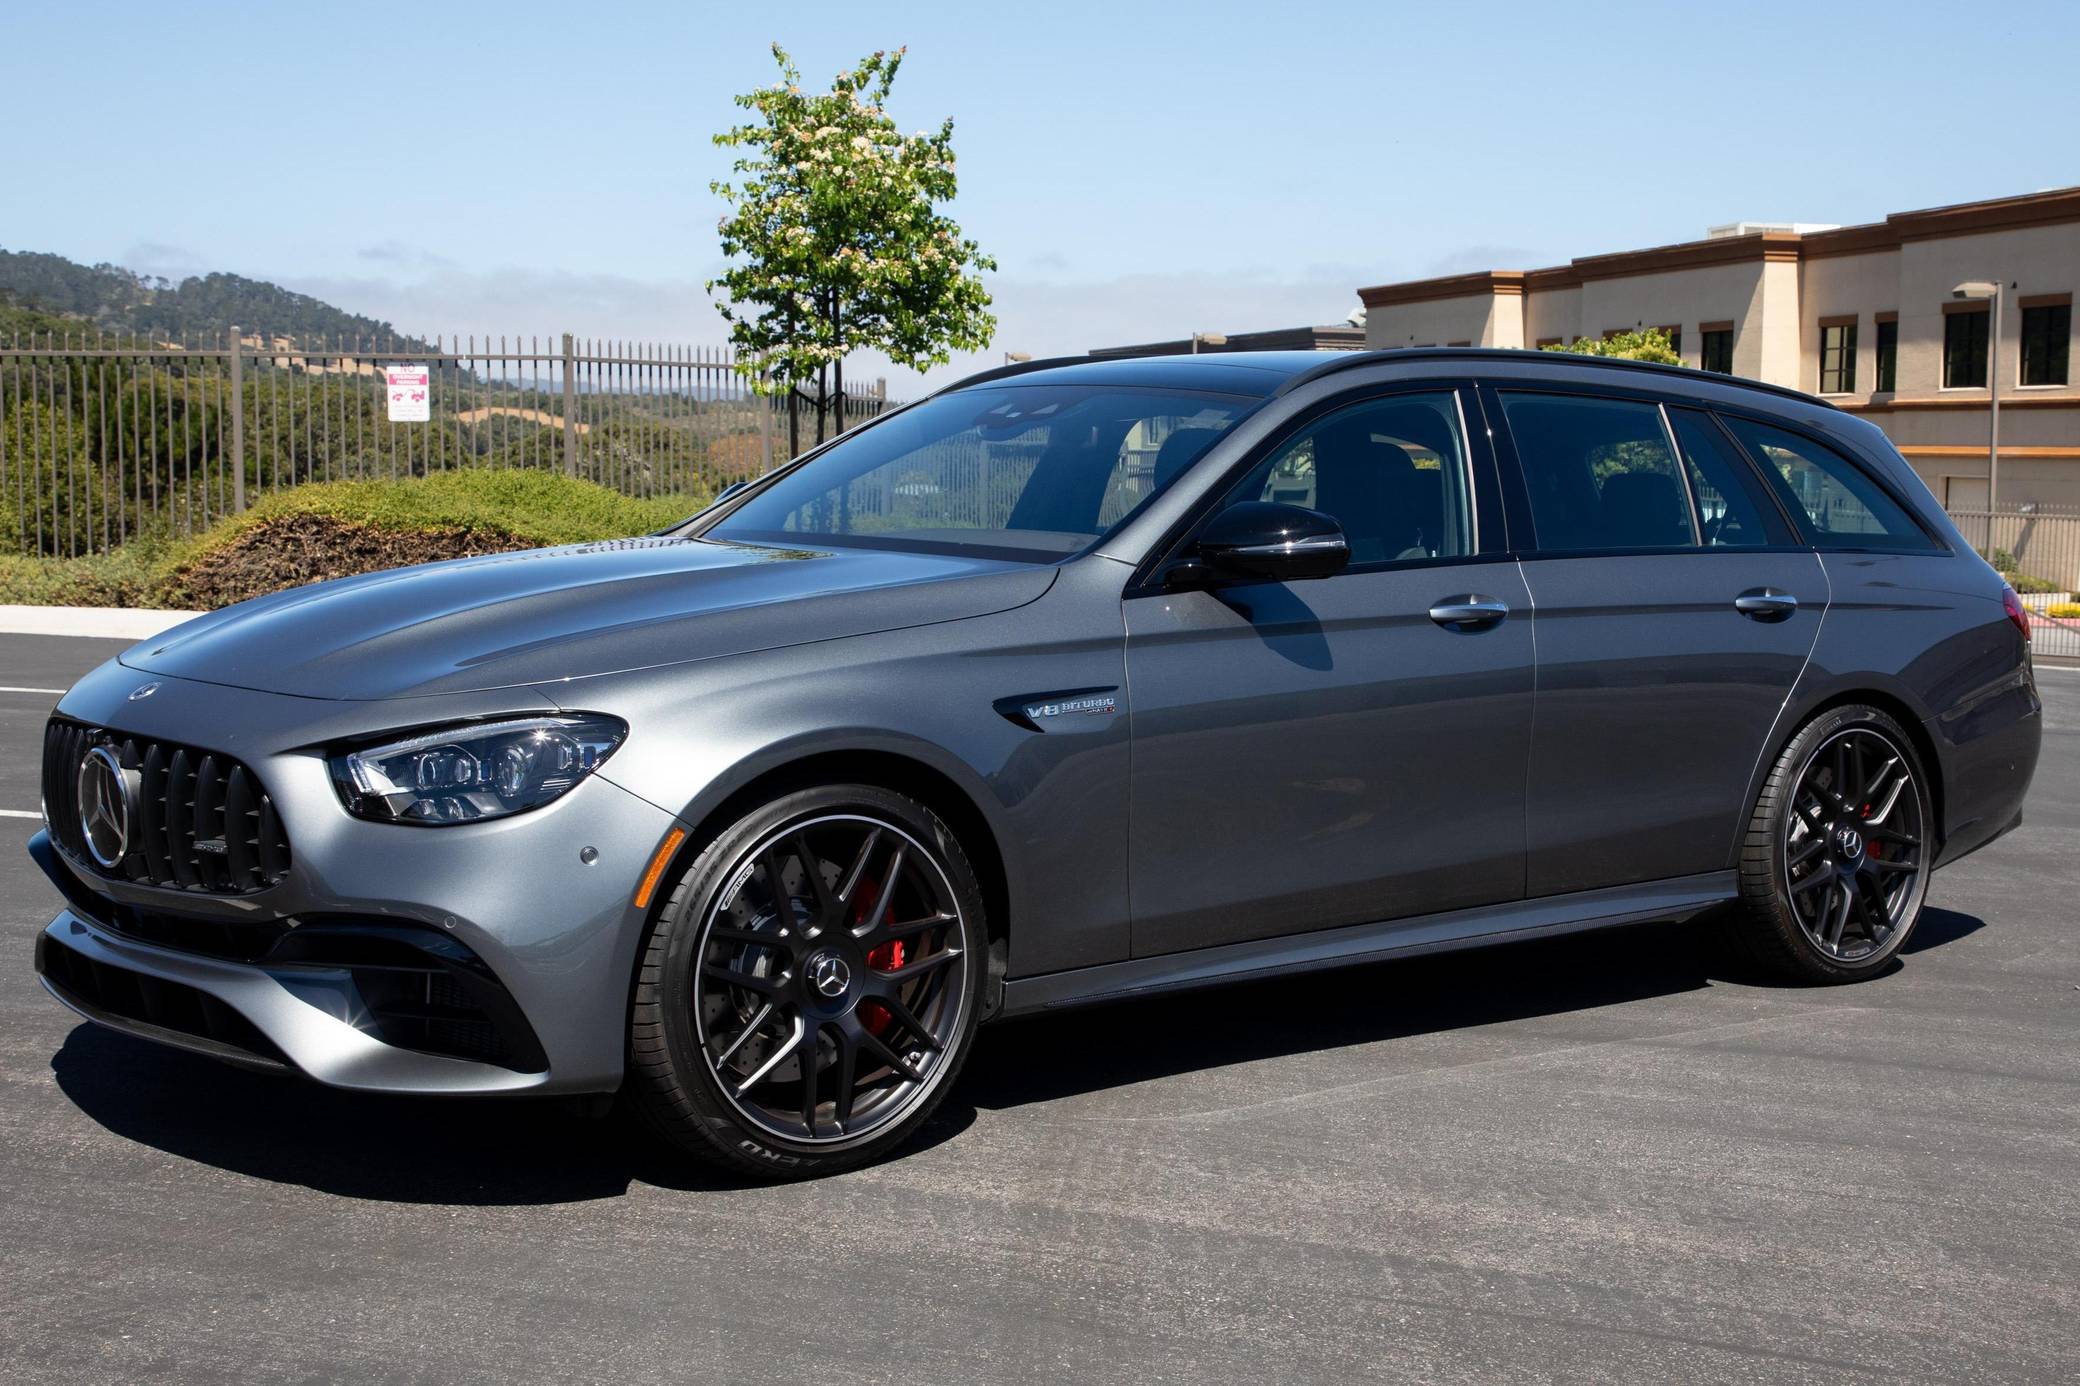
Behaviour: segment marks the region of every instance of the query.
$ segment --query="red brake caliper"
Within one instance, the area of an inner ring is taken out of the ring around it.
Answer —
[[[867,965],[879,971],[894,971],[903,965],[905,950],[902,940],[893,939],[870,950],[866,956]],[[877,1002],[870,998],[862,1001],[858,1008],[861,1023],[879,1039],[894,1022],[892,1015]],[[855,896],[858,900],[852,922],[854,929],[865,923],[872,903],[879,895],[879,883],[864,877],[855,889]]]

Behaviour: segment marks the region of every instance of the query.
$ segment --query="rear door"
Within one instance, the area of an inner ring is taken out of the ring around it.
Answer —
[[[1828,595],[1825,574],[1716,420],[1706,412],[1621,393],[1539,388],[1489,391],[1491,417],[1503,424],[1504,480],[1511,493],[1513,534],[1523,519],[1534,539],[1522,566],[1534,613],[1538,687],[1526,793],[1526,894],[1537,897],[1728,868],[1754,765],[1814,644]]]

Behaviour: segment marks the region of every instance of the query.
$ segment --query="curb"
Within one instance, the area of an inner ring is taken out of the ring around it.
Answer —
[[[0,604],[0,633],[67,636],[114,639],[144,640],[205,612],[124,608],[14,605]]]

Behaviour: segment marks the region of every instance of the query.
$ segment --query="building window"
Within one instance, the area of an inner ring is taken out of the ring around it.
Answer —
[[[1731,374],[1733,367],[1733,330],[1729,328],[1706,328],[1700,332],[1701,342],[1700,365],[1703,370]]]
[[[1896,388],[1898,325],[1896,317],[1880,319],[1876,324],[1876,366],[1875,391],[1882,393],[1894,392]]]
[[[1857,323],[1852,320],[1845,322],[1823,323],[1820,329],[1819,392],[1823,394],[1854,393],[1856,385]]]
[[[2021,385],[2057,386],[2068,383],[2069,348],[2071,332],[2071,303],[2030,305],[2026,301],[2022,308],[2021,335]]]
[[[1987,362],[1989,313],[1982,308],[1976,311],[1952,312],[1945,316],[1943,388],[1984,388],[1987,382]]]
[[[1665,325],[1657,329],[1668,337],[1671,349],[1677,356],[1681,356],[1682,346],[1682,330],[1680,325]]]

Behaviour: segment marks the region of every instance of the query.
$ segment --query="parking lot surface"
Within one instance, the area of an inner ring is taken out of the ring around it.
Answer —
[[[379,1100],[249,1074],[85,1026],[44,996],[31,971],[32,941],[58,900],[22,851],[37,822],[0,817],[0,1375],[17,1382],[164,1379],[1053,1381],[2072,1381],[2080,1359],[2080,673],[2045,670],[2046,748],[2022,830],[1934,878],[1929,909],[1899,966],[1856,988],[1783,988],[1729,974],[1691,928],[1648,927],[1023,1021],[992,1028],[917,1149],[877,1167],[810,1184],[762,1188],[681,1166],[628,1126],[548,1104]],[[0,686],[59,689],[121,646],[115,641],[0,635]],[[33,811],[46,693],[0,691],[0,810]]]

